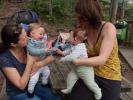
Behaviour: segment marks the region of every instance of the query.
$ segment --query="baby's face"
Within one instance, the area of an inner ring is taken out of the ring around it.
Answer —
[[[70,40],[69,38],[71,44],[76,45],[79,43],[82,43],[84,39],[85,41],[86,37],[84,36],[85,32],[84,34],[85,31],[80,31],[76,34],[78,35],[74,37],[72,32],[71,36]]]
[[[42,27],[38,27],[40,28],[33,29],[31,32],[31,37],[36,40],[42,40],[44,36],[45,32],[44,28]]]

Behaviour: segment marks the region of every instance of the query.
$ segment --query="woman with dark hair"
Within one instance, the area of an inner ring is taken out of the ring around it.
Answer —
[[[9,100],[60,100],[60,99],[57,95],[53,94],[49,87],[45,86],[46,87],[42,87],[40,82],[37,83],[35,90],[35,96],[33,97],[28,97],[27,94],[27,83],[28,83],[32,68],[35,69],[33,70],[38,69],[35,67],[40,67],[49,63],[54,59],[50,56],[49,56],[44,60],[37,62],[35,62],[36,57],[31,56],[26,52],[25,47],[27,43],[27,36],[25,30],[23,29],[18,25],[5,25],[2,29],[1,34],[2,44],[1,42],[0,49],[0,68],[4,75],[6,79],[6,91],[8,99]]]
[[[103,16],[99,5],[97,0],[78,0],[75,9],[79,23],[79,26],[86,30],[88,34],[86,45],[88,52],[88,58],[84,59],[78,59],[73,61],[74,64],[79,65],[84,65],[93,66],[95,71],[95,80],[101,89],[102,93],[102,97],[101,100],[118,100],[120,96],[121,84],[121,71],[120,64],[118,56],[118,46],[116,36],[116,30],[113,24],[112,23],[103,21]],[[69,100],[90,100],[91,93],[87,88],[83,82],[82,80],[78,80],[75,85],[71,92]]]

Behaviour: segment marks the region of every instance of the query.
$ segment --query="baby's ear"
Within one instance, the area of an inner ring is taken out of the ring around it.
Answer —
[[[87,39],[87,35],[86,37],[84,37],[83,41],[84,43]]]
[[[85,43],[87,39],[87,37],[85,37],[83,41],[83,43]]]
[[[34,35],[34,32],[32,31],[31,30],[30,35]]]
[[[87,40],[87,36],[83,39],[86,40]]]

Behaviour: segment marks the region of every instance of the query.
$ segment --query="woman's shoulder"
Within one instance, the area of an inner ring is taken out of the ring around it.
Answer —
[[[13,60],[12,58],[11,60],[12,56],[9,51],[10,50],[6,50],[6,51],[0,54],[0,68],[8,66],[12,66],[12,63],[10,63],[14,61]]]
[[[2,53],[0,53],[0,60],[1,62],[6,61],[10,61],[8,60],[12,61],[13,59],[12,60],[13,56],[9,50],[7,50]]]
[[[115,29],[115,27],[113,23],[109,22],[102,22],[105,23],[104,28],[105,29]]]
[[[108,34],[112,34],[112,33],[116,34],[116,29],[114,25],[115,24],[113,24],[110,22],[103,22],[106,23],[103,28],[103,33]]]
[[[0,54],[0,59],[2,59],[6,57],[9,57],[10,53],[9,54],[9,50],[7,50],[1,53]]]
[[[105,27],[115,27],[113,23],[109,22],[102,22],[105,23]]]
[[[106,30],[106,28],[110,29],[111,28],[115,28],[114,24],[110,22],[106,21],[102,21],[102,25],[104,29],[105,28]]]

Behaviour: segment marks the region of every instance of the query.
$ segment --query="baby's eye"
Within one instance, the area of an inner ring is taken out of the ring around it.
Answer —
[[[43,33],[40,33],[40,35],[43,35]]]

